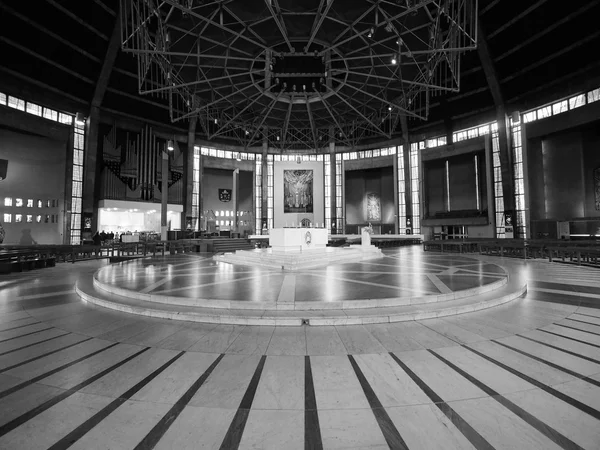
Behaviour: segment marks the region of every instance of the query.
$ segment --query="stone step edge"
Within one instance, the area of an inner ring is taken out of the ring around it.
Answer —
[[[445,294],[424,296],[393,298],[347,300],[339,302],[308,302],[280,303],[255,302],[243,301],[177,297],[173,296],[147,294],[103,283],[96,278],[97,271],[92,278],[94,287],[108,293],[127,298],[147,301],[151,303],[158,304],[201,307],[218,309],[263,310],[293,310],[298,311],[348,309],[371,309],[400,306],[406,306],[424,304],[439,303],[471,297],[501,289],[509,283],[509,274],[504,278],[486,285]]]
[[[343,316],[289,317],[269,317],[268,315],[249,315],[244,317],[221,314],[215,315],[206,311],[190,312],[180,312],[138,307],[95,297],[81,289],[78,281],[75,287],[77,294],[85,301],[109,309],[150,317],[174,320],[232,325],[275,326],[300,326],[307,325],[316,326],[349,325],[388,323],[431,319],[468,313],[487,309],[507,303],[524,295],[527,291],[527,283],[524,284],[514,291],[499,297],[481,302],[430,311],[410,312],[394,314],[355,316]],[[269,312],[262,310],[264,314]]]

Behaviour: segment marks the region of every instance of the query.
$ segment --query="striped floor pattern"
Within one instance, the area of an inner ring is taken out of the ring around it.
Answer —
[[[0,278],[0,449],[350,449],[600,449],[600,271],[554,263],[488,258],[495,263],[520,268],[530,281],[526,297],[490,310],[448,318],[406,323],[337,327],[269,327],[227,326],[165,321],[122,314],[82,303],[72,290],[77,277],[90,275],[105,263],[85,262]]]

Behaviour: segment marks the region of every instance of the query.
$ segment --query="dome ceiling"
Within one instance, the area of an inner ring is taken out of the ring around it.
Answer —
[[[431,96],[444,92],[457,92],[460,87],[460,58],[462,53],[477,47],[477,0],[443,0],[437,1],[287,0],[204,1],[196,0],[121,0],[121,33],[122,49],[137,56],[139,93],[168,99],[171,121],[176,122],[197,119],[210,140],[222,136],[233,137],[245,146],[259,145],[267,137],[270,147],[288,149],[324,148],[333,139],[343,145],[353,145],[365,138],[390,138],[399,129],[401,115],[427,120]]]

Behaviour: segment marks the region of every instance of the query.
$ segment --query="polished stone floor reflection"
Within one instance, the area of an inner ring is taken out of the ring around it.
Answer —
[[[384,257],[358,263],[336,264],[325,267],[288,272],[260,267],[245,266],[213,261],[209,255],[205,256],[184,255],[129,262],[103,268],[96,276],[101,283],[136,292],[158,296],[263,302],[276,302],[284,294],[288,301],[300,302],[323,301],[327,302],[410,297],[445,294],[478,287],[493,283],[506,277],[505,271],[498,265],[459,255],[439,255],[422,252],[419,247],[387,250]]]
[[[106,263],[94,262],[71,264],[0,278],[0,449],[192,449],[323,449],[506,449],[600,449],[600,272],[594,269],[542,262],[485,258],[476,268],[495,275],[493,263],[519,270],[528,280],[528,295],[493,309],[441,319],[360,326],[287,327],[223,326],[153,319],[119,313],[81,302],[72,288],[78,277],[88,277]],[[137,265],[128,282],[143,272],[157,284],[168,274],[204,260],[192,257],[184,258],[168,267]],[[451,268],[470,273],[463,257],[422,254],[425,263],[438,273]],[[398,277],[410,277],[401,251],[389,265],[407,271]],[[252,276],[233,269],[222,276],[230,280]],[[331,270],[354,280],[345,267]],[[216,282],[219,276],[206,275]]]

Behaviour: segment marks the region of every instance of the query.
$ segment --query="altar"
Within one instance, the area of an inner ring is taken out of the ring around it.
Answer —
[[[300,252],[326,248],[328,241],[328,230],[325,228],[272,228],[269,233],[269,244],[273,251],[294,252]]]

